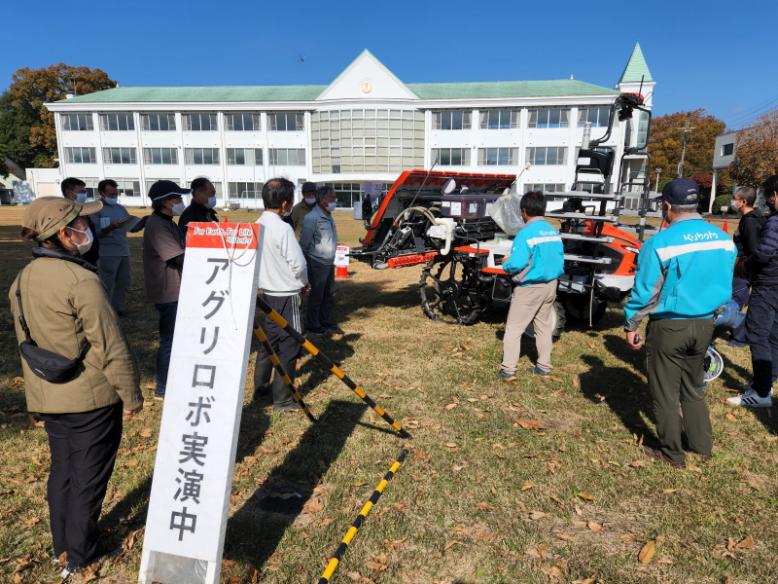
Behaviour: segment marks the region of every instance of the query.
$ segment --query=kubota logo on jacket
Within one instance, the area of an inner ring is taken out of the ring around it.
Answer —
[[[513,281],[520,285],[526,285],[550,282],[560,277],[564,271],[564,253],[561,236],[557,230],[542,217],[535,217],[530,220],[514,239],[510,256],[502,265],[503,269],[513,276]]]
[[[656,319],[680,319],[712,317],[715,310],[731,298],[733,269],[737,253],[734,241],[724,232],[706,222],[697,214],[689,214],[676,219],[669,227],[644,243],[638,258],[637,271],[631,297],[624,310],[628,328],[634,329],[647,314]]]

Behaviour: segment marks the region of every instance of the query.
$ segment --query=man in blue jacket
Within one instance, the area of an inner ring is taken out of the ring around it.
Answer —
[[[652,397],[660,448],[643,447],[646,454],[680,469],[686,465],[681,432],[686,432],[688,449],[706,457],[711,456],[712,444],[711,422],[703,391],[705,354],[713,336],[715,311],[731,298],[736,246],[727,234],[703,220],[697,212],[699,189],[693,180],[679,178],[668,183],[662,191],[662,213],[670,226],[647,241],[640,251],[632,295],[625,308],[627,343],[636,351],[644,344],[637,330],[642,319],[649,316],[646,338],[648,385]]]
[[[546,201],[541,191],[534,191],[524,194],[520,203],[522,217],[526,224],[514,239],[510,256],[501,266],[510,275],[515,285],[512,296],[504,338],[504,356],[497,378],[507,381],[516,381],[515,373],[520,354],[521,338],[529,324],[533,322],[538,356],[537,363],[529,372],[544,376],[550,374],[553,333],[556,318],[554,306],[557,289],[557,280],[564,272],[564,254],[562,242],[559,232],[543,218],[546,207]]]
[[[778,212],[778,175],[772,175],[764,182],[764,192],[768,206],[772,213],[762,229],[758,244],[746,261],[746,268],[751,277],[752,289],[746,321],[747,338],[752,354],[753,381],[743,394],[727,399],[728,403],[735,406],[756,407],[772,407],[772,384],[778,364]]]

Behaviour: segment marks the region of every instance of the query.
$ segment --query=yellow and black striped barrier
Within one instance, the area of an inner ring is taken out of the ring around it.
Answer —
[[[257,298],[258,306],[271,320],[299,343],[311,355],[339,379],[369,406],[385,421],[404,438],[411,438],[410,434],[365,392],[360,386],[355,383],[328,357],[323,353],[305,337],[294,329],[282,315],[276,311],[260,297]]]
[[[289,386],[293,399],[301,408],[312,423],[317,421],[307,405],[305,404],[301,395],[291,379],[269,341],[268,337],[263,329],[255,323],[254,330],[255,335],[265,349],[268,353],[271,363],[286,385]]]
[[[338,547],[328,563],[317,584],[326,584],[329,582],[341,561],[343,556],[370,512],[375,505],[388,484],[392,479],[408,455],[408,450],[404,447],[397,458],[383,478],[378,484],[368,500],[362,508],[352,525],[346,533]]]

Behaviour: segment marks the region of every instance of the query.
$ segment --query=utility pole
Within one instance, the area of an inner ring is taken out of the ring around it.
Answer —
[[[660,177],[662,170],[663,169],[659,167],[655,168],[656,173],[655,192],[659,192],[658,190],[658,186]]]
[[[682,179],[684,172],[684,168],[685,156],[689,133],[695,128],[689,126],[689,122],[687,118],[683,131],[682,148],[681,157],[677,169],[677,177]]]

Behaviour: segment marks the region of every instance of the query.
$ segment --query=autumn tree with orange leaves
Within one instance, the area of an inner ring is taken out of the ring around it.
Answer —
[[[732,176],[738,184],[760,188],[768,176],[778,173],[778,110],[774,110],[760,117],[755,124],[739,132],[736,141],[736,153],[735,160],[730,170]]]

